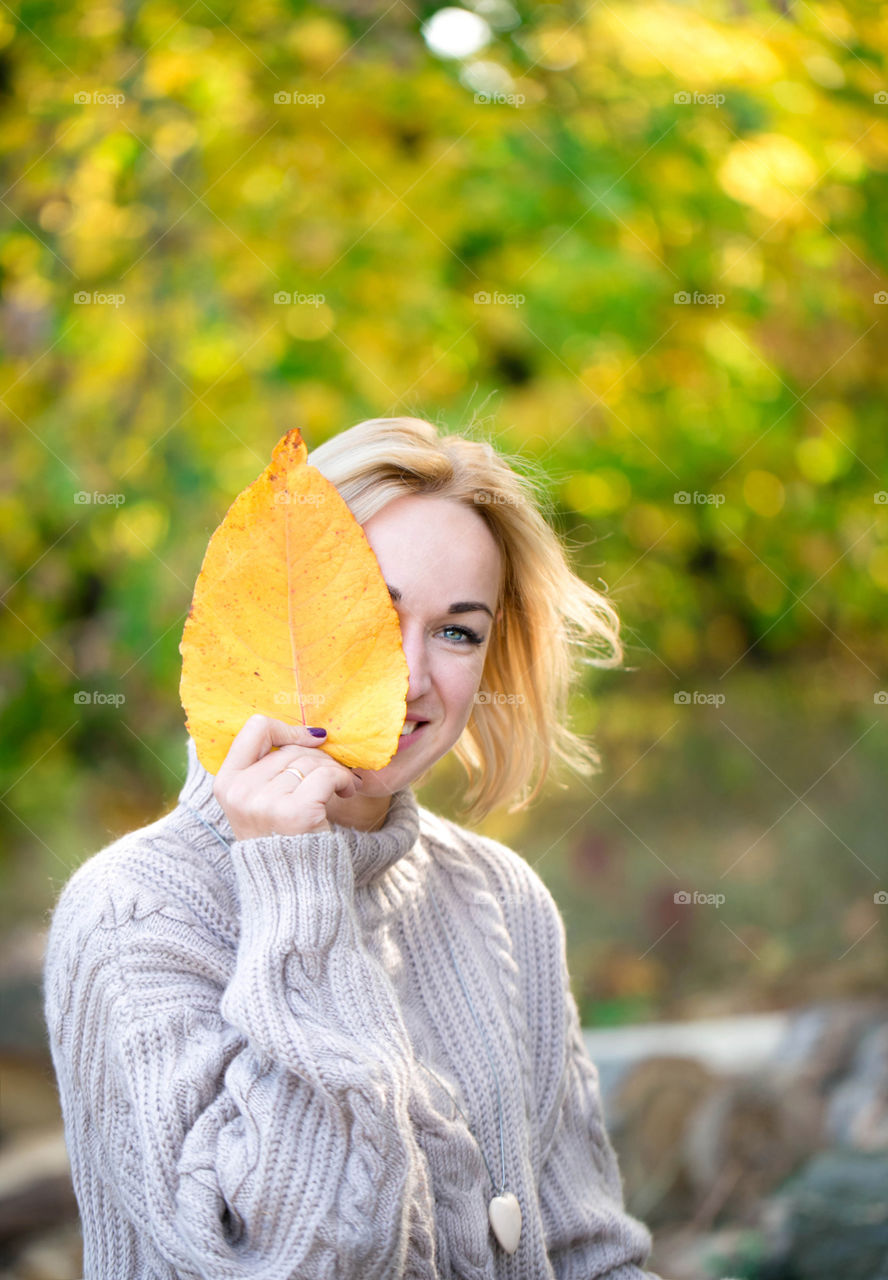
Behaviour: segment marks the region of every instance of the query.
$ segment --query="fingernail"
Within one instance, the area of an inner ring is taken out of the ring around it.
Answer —
[[[308,731],[315,737],[322,737],[326,736],[327,731],[323,728],[319,727],[308,727]]]

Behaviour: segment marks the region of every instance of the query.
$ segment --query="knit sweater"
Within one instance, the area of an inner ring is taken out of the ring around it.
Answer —
[[[410,787],[394,793],[383,827],[370,833],[339,825],[321,833],[236,840],[189,737],[187,778],[172,812],[110,844],[82,865],[64,887],[51,920],[45,969],[45,1009],[83,1233],[85,1280],[427,1280],[456,1277],[468,1280],[660,1280],[642,1269],[652,1243],[646,1227],[625,1212],[617,1161],[604,1127],[596,1069],[586,1053],[568,977],[563,921],[549,890],[519,854],[420,807]],[[486,1206],[502,1180],[497,1091],[501,1097],[506,1189],[518,1196],[523,1222],[517,1251],[507,1255],[492,1233]],[[448,937],[488,1048],[453,965]]]

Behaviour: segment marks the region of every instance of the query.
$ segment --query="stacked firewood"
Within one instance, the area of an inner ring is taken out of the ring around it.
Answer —
[[[814,1006],[790,1016],[783,1039],[765,1070],[724,1074],[688,1057],[648,1057],[625,1070],[605,1099],[610,1131],[617,1149],[629,1208],[655,1230],[680,1225],[684,1234],[743,1227],[756,1246],[743,1262],[743,1274],[761,1280],[792,1276],[794,1280],[888,1280],[888,1003],[862,1000]]]

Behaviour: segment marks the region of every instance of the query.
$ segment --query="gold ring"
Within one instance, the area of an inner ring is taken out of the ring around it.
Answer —
[[[292,773],[298,776],[301,781],[305,781],[305,776],[298,768],[287,766],[283,772],[287,772]]]

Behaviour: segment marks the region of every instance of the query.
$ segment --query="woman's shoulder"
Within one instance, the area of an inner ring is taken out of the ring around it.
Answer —
[[[456,862],[464,870],[471,869],[485,880],[489,889],[503,906],[512,911],[530,912],[537,918],[544,916],[555,921],[556,930],[561,918],[558,906],[548,886],[525,858],[506,844],[442,817],[420,806],[419,810],[421,835],[431,846],[437,861],[447,863],[452,867]]]
[[[150,823],[119,836],[84,861],[63,885],[51,914],[50,935],[66,932],[82,935],[98,928],[115,928],[128,921],[137,921],[157,911],[191,922],[210,911],[218,918],[219,899],[232,896],[215,861],[184,837],[176,808]]]

